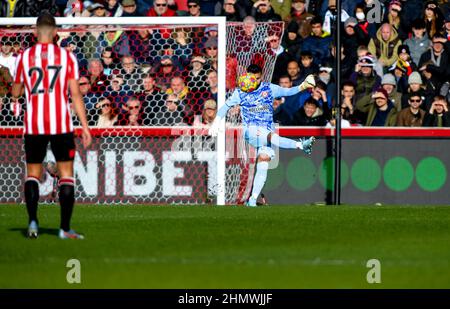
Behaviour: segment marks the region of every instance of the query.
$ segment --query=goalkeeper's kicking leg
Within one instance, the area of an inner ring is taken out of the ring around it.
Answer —
[[[265,183],[267,178],[267,174],[269,163],[274,155],[273,149],[266,147],[261,147],[258,151],[258,153],[255,176],[253,182],[253,186],[251,195],[246,205],[252,207],[257,207],[257,199],[260,194]],[[315,138],[311,137],[307,139],[301,139],[298,141],[282,137],[275,133],[268,133],[267,140],[268,144],[274,145],[280,148],[287,149],[299,149],[303,150],[307,155],[311,154],[312,150],[312,146],[315,142]]]

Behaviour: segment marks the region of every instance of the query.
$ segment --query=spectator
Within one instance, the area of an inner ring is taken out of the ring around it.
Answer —
[[[358,62],[355,67],[355,72],[353,72],[350,79],[356,86],[356,97],[357,101],[363,97],[371,93],[380,86],[381,80],[379,76],[375,74],[374,69],[374,59],[370,56],[365,56],[360,58],[359,58]]]
[[[101,94],[105,91],[107,86],[108,86],[108,81],[107,77],[104,73],[104,69],[102,63],[100,59],[91,59],[90,61],[89,59],[88,70],[88,77],[91,87],[91,91],[97,94]]]
[[[443,83],[440,76],[435,75],[430,71],[427,70],[428,63],[427,63],[418,71],[420,72],[423,79],[424,88],[426,93],[429,94],[434,98],[434,97],[440,88],[442,87]],[[431,105],[432,100],[431,99],[430,106],[424,105],[421,106],[426,108],[427,110]]]
[[[297,23],[299,27],[298,34],[300,37],[304,39],[309,36],[311,32],[311,28],[310,21],[313,19],[314,15],[307,12],[306,7],[306,0],[292,0],[291,5],[291,15],[287,17],[287,21],[293,21]]]
[[[450,54],[450,9],[449,9],[446,16],[445,21],[445,25],[443,31],[443,36],[447,38],[447,42],[445,44],[446,49]]]
[[[326,33],[330,33],[330,35],[334,36],[335,32],[335,26],[337,11],[336,4],[336,0],[328,0],[328,7],[324,15],[319,15],[324,17],[323,27],[323,31]],[[341,6],[341,18],[342,22],[344,22],[350,17],[346,11]]]
[[[276,82],[279,78],[280,73],[285,75],[289,61],[293,59],[290,54],[286,52],[284,47],[280,43],[280,39],[277,35],[273,35],[266,38],[266,41],[268,41],[270,49],[267,51],[272,54],[276,55],[276,59],[275,63],[274,70],[272,77],[272,82]]]
[[[355,124],[360,125],[364,124],[366,120],[366,114],[362,113],[356,109],[356,96],[355,85],[350,81],[346,81],[342,84],[341,97],[341,108],[342,108],[341,112],[343,119],[348,120],[351,124]]]
[[[319,66],[315,63],[312,52],[306,51],[302,51],[300,57],[300,83],[303,82],[306,77],[311,74],[317,74],[319,70]]]
[[[130,44],[127,33],[123,30],[119,30],[114,26],[109,26],[109,29],[106,31],[101,33],[98,39],[99,45],[98,54],[100,55],[102,49],[108,46],[112,48],[115,58],[120,58],[126,55],[130,55]]]
[[[280,97],[278,98],[274,98],[273,106],[274,112],[273,116],[274,120],[275,123],[284,124],[289,124],[292,120],[292,116],[288,114],[287,115],[287,110],[281,107],[284,103],[285,103],[286,99],[285,97]],[[287,88],[291,88],[292,86],[292,81],[289,75],[282,75],[279,79],[278,84],[280,87]]]
[[[392,66],[398,57],[397,52],[398,48],[401,44],[401,41],[398,37],[397,30],[387,23],[384,23],[377,32],[376,37],[370,40],[368,47],[370,53],[375,56],[382,66],[386,68],[387,67]]]
[[[419,65],[420,57],[424,53],[430,48],[431,42],[426,32],[426,28],[425,23],[422,19],[418,19],[413,22],[412,27],[413,36],[405,41],[404,43],[408,46],[411,53],[411,57],[416,66]]]
[[[357,27],[357,22],[356,18],[352,17],[351,17],[346,20],[344,24],[344,28],[345,32],[343,34],[342,38],[344,50],[349,57],[353,58],[357,57],[357,48],[365,42],[360,42],[360,40],[358,40],[357,32],[355,30],[356,25]]]
[[[286,51],[289,55],[290,57],[294,59],[298,59],[299,56],[301,51],[301,44],[302,40],[300,36],[298,34],[298,28],[299,30],[298,24],[294,21],[292,21],[288,24],[286,32],[283,38],[283,41],[282,46],[284,46]]]
[[[446,78],[449,74],[450,71],[449,54],[444,47],[448,39],[438,34],[432,38],[432,48],[424,53],[421,57],[419,63],[419,70],[425,69],[425,63],[429,63],[426,66],[426,70],[430,72],[434,75],[442,78]]]
[[[142,80],[141,73],[137,67],[133,56],[128,55],[121,58],[121,69],[120,73],[122,76],[126,85],[130,88],[131,91],[138,91],[142,82]]]
[[[108,13],[109,16],[114,17],[118,17],[122,16],[123,12],[123,8],[121,4],[120,5],[119,0],[106,0],[106,4],[105,8]]]
[[[205,49],[205,56],[210,66],[212,66],[214,62],[217,62],[218,58],[218,47],[217,38],[213,37],[211,37],[206,41],[204,45]]]
[[[25,0],[15,0],[11,1],[1,1],[0,4],[0,16],[3,17],[23,17],[27,16],[25,12],[26,7],[27,5],[27,1]],[[13,2],[14,6],[15,7],[10,7]]]
[[[428,35],[428,36],[432,38],[433,37],[437,34],[439,33],[443,26],[443,18],[442,13],[441,13],[436,1],[427,1],[425,8],[424,14],[424,18]]]
[[[425,111],[420,108],[422,102],[422,98],[420,94],[416,93],[409,93],[408,99],[409,107],[402,109],[398,115],[397,120],[397,126],[414,127],[421,127],[425,115]]]
[[[171,56],[166,55],[161,58],[161,61],[154,66],[153,71],[155,73],[157,86],[164,92],[170,87],[171,80],[176,76],[180,76],[180,73],[175,66]]]
[[[124,17],[130,17],[139,16],[138,9],[137,11],[137,6],[135,0],[122,0],[122,6],[123,12],[121,16]]]
[[[83,101],[85,102],[85,106],[87,114],[92,116],[94,108],[97,102],[100,95],[102,94],[104,90],[101,92],[93,92],[91,89],[91,84],[89,81],[88,77],[82,76],[79,80],[80,92],[83,97]]]
[[[245,17],[245,11],[237,2],[236,4],[236,0],[224,0],[221,13],[220,14],[221,16],[225,16],[227,21],[230,22],[238,22],[242,21]]]
[[[170,87],[171,88],[167,89],[166,94],[175,94],[179,100],[181,100],[185,99],[189,92],[188,88],[185,84],[184,79],[180,76],[176,76],[171,79],[170,83]]]
[[[316,81],[316,86],[310,90],[306,90],[299,93],[295,95],[291,96],[285,98],[285,102],[279,107],[280,111],[277,111],[277,120],[283,125],[290,125],[294,122],[293,115],[302,108],[305,102],[310,98],[315,99],[320,107],[321,107],[323,116],[327,119],[331,114],[331,98],[326,96],[326,85],[321,81]]]
[[[11,76],[15,76],[15,70],[16,58],[18,58],[14,55],[13,50],[12,43],[9,37],[5,36],[3,36],[1,41],[2,43],[0,51],[0,66],[4,67],[8,69]]]
[[[164,95],[156,86],[156,82],[155,77],[151,74],[147,74],[143,79],[143,83],[141,86],[141,90],[136,95],[140,102],[142,102],[142,106],[143,118],[142,116],[143,125],[151,125],[153,119],[158,111],[160,111],[164,103],[163,99]]]
[[[424,117],[423,124],[424,127],[450,127],[450,114],[448,108],[448,103],[443,96],[439,95],[435,97],[433,102],[430,108]]]
[[[188,16],[195,17],[203,16],[201,12],[200,5],[200,0],[187,0],[188,14]]]
[[[322,22],[320,18],[316,17],[311,20],[312,32],[310,36],[305,39],[302,47],[303,51],[307,51],[311,52],[315,60],[318,65],[322,63],[322,61],[330,56],[329,47],[332,41],[332,38],[329,33],[323,32],[322,27]]]
[[[103,68],[103,73],[105,76],[109,76],[112,72],[112,70],[116,68],[116,63],[114,63],[113,52],[111,47],[105,47],[101,54],[101,60]]]
[[[359,101],[357,103],[357,109],[367,115],[366,126],[396,126],[397,111],[392,103],[388,98],[388,93],[381,87],[376,90],[372,96],[372,100],[368,103]]]
[[[211,99],[210,99],[206,101],[205,102],[202,113],[201,115],[197,115],[194,117],[193,126],[196,127],[210,127],[214,120],[216,116],[217,112],[217,105],[215,100]]]
[[[97,3],[94,3],[88,7],[88,11],[91,12],[93,18],[94,17],[106,17],[108,16],[108,12],[106,11],[105,6],[101,3]]]
[[[207,78],[208,90],[209,94],[208,97],[213,99],[213,100],[217,102],[218,96],[218,82],[217,71],[213,70],[210,70],[207,74]]]
[[[187,78],[187,86],[190,91],[198,92],[202,92],[206,91],[207,69],[207,65],[205,69],[206,60],[200,55],[196,55],[191,60],[191,66]]]
[[[287,72],[292,82],[293,87],[294,86],[296,86],[300,85],[303,80],[300,74],[300,68],[297,62],[298,61],[293,60],[289,62],[287,66]]]
[[[182,125],[184,124],[183,119],[182,106],[180,105],[180,101],[175,94],[168,94],[165,101],[165,105],[162,108],[156,115],[152,122],[153,125],[160,126],[167,126]]]
[[[250,15],[255,18],[256,22],[267,22],[282,21],[281,16],[275,13],[271,6],[271,4],[269,0],[257,0],[254,4],[252,8],[251,13]]]
[[[176,12],[173,10],[168,8],[168,1],[166,0],[154,0],[153,5],[153,7],[148,11],[146,15],[148,16],[159,17],[163,17],[176,16]]]
[[[276,0],[270,0],[270,3],[272,8],[274,12],[280,16],[281,20],[286,21],[289,15],[290,15],[291,7],[291,0],[282,0],[284,1]]]
[[[157,39],[154,39],[153,34],[154,33],[152,29],[145,29],[141,28],[134,31],[132,31],[129,35],[130,52],[129,55],[133,56],[136,63],[140,65],[145,63],[149,64],[153,64],[152,52],[156,47],[161,48],[163,47],[158,45]]]
[[[173,42],[172,46],[174,59],[177,59],[181,66],[185,67],[189,65],[191,57],[195,49],[195,45],[192,41],[190,37],[190,32],[185,29],[181,29],[177,28],[173,33],[172,38],[173,36]]]
[[[351,126],[351,125],[350,121],[345,118],[346,113],[347,115],[348,110],[346,107],[342,106],[341,107],[340,113],[341,121],[341,128],[350,128]],[[336,115],[335,113],[328,123],[326,125],[327,128],[335,127],[336,125]]]
[[[115,104],[115,106],[121,106],[127,99],[129,97],[133,95],[133,92],[130,91],[130,89],[124,82],[123,76],[115,72],[109,76],[110,81],[110,85],[108,86],[104,96],[109,98],[111,102]]]
[[[42,11],[47,11],[54,16],[56,15],[57,11],[57,7],[55,1],[56,0],[42,0],[38,1],[27,1],[26,5],[24,7],[24,16],[27,17],[34,17],[39,16]]]
[[[123,111],[119,115],[118,120],[116,124],[122,126],[142,126],[142,107],[141,103],[137,97],[131,95],[126,102],[126,104],[122,105]]]
[[[324,117],[322,109],[321,109],[318,101],[311,97],[306,100],[301,108],[295,113],[293,117],[293,121],[292,125],[305,126],[325,126],[327,122],[326,118]]]
[[[391,25],[397,32],[399,36],[399,38],[404,39],[407,37],[407,34],[403,33],[403,29],[401,26],[401,19],[400,14],[402,10],[402,5],[401,1],[397,0],[392,0],[389,4],[388,10],[386,12],[385,22]]]
[[[397,110],[397,111],[401,111],[403,107],[402,104],[402,95],[397,90],[397,84],[394,76],[393,75],[388,73],[383,76],[381,83],[382,88],[385,89],[388,94],[389,99],[393,104]]]
[[[96,108],[101,110],[97,120],[96,125],[97,127],[104,128],[111,127],[115,125],[118,120],[118,115],[117,108],[106,98],[101,98],[97,104],[96,103]]]
[[[398,59],[395,61],[390,70],[394,69],[397,67],[401,67],[404,72],[406,76],[409,76],[412,72],[416,70],[416,66],[411,60],[410,51],[408,46],[406,45],[400,45],[397,51]]]
[[[365,4],[361,3],[358,3],[355,8],[355,12],[354,16],[355,16],[358,22],[357,27],[356,25],[355,31],[358,33],[362,32],[362,35],[358,37],[362,39],[366,38],[363,40],[362,45],[368,46],[367,45],[369,44],[370,38],[374,38],[376,35],[377,29],[375,23],[369,23],[366,18],[366,9]]]
[[[402,97],[402,108],[410,107],[409,106],[409,101],[408,103],[409,95],[409,94],[414,93],[416,93],[420,95],[422,99],[422,108],[426,109],[430,107],[430,104],[434,95],[434,93],[430,95],[426,93],[420,73],[415,71],[408,78],[408,87],[406,91],[404,93]]]

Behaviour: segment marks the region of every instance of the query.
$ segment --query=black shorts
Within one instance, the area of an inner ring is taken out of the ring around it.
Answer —
[[[75,151],[74,133],[66,133],[68,134],[50,135],[25,135],[24,139],[26,158],[26,163],[42,163],[46,155],[47,151],[47,146],[50,141],[52,151],[54,155],[57,162],[66,161],[74,161]]]

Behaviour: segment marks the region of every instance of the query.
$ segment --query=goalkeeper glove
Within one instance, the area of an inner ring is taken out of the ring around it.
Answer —
[[[308,88],[312,88],[316,86],[314,75],[308,75],[304,81],[298,86],[300,92]]]

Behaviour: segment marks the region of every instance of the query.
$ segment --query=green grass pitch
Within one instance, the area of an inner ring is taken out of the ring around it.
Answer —
[[[59,206],[40,206],[39,213],[41,232],[39,239],[31,240],[24,237],[27,218],[25,207],[16,205],[0,205],[0,288],[450,288],[450,207],[414,206],[276,206],[255,208],[235,207],[195,206],[76,206],[72,224],[75,229],[85,234],[86,240],[59,240],[56,235],[59,224]],[[81,284],[68,284],[66,262],[74,257],[81,262]],[[369,284],[365,278],[370,269],[365,265],[369,259],[378,259],[381,264],[381,284]]]

